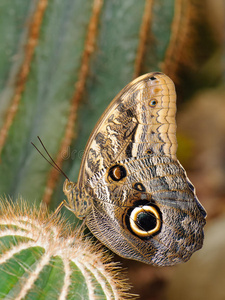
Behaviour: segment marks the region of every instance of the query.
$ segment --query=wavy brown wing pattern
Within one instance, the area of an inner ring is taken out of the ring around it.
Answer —
[[[174,85],[171,79],[162,73],[154,72],[139,77],[127,85],[114,99],[102,116],[93,131],[87,144],[83,158],[78,178],[78,187],[82,187],[89,178],[103,168],[109,166],[112,162],[122,160],[126,158],[142,156],[147,153],[151,152],[160,155],[166,155],[176,159],[177,142],[176,141],[176,124],[175,120],[176,108],[176,97]]]
[[[120,256],[154,265],[167,266],[186,261],[191,257],[192,253],[202,247],[204,235],[203,230],[205,222],[206,213],[197,198],[194,187],[188,178],[184,169],[176,158],[177,149],[175,116],[176,112],[176,97],[174,85],[171,79],[162,73],[156,72],[141,76],[129,84],[117,95],[98,122],[87,144],[82,162],[77,184],[65,180],[64,191],[68,199],[68,208],[74,212],[77,217],[86,219],[86,224],[93,234],[105,245]]]

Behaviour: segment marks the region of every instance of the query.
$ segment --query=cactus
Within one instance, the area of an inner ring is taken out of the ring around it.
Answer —
[[[117,263],[111,263],[109,255],[102,247],[81,235],[81,231],[71,230],[71,226],[61,218],[55,216],[55,214],[49,216],[46,210],[29,209],[22,200],[20,204],[14,205],[7,200],[1,199],[0,210],[0,294],[0,299],[100,299],[128,299],[129,295],[126,292],[128,288],[124,275]]]

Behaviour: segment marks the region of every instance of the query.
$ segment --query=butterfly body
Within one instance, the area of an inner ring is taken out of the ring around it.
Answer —
[[[82,162],[77,184],[66,181],[64,187],[64,191],[67,196],[70,208],[80,218],[85,217],[86,223],[90,230],[102,243],[121,256],[156,265],[170,265],[188,260],[193,252],[201,248],[203,241],[203,229],[206,213],[196,197],[194,188],[188,179],[185,171],[176,158],[176,125],[175,121],[176,105],[176,96],[173,83],[167,76],[161,73],[155,72],[139,77],[128,85],[118,94],[97,124],[87,144]]]

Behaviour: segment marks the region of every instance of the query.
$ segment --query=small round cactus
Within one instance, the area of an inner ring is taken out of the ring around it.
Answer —
[[[0,298],[9,299],[77,299],[126,299],[130,297],[127,292],[128,285],[117,264],[110,262],[110,257],[100,244],[94,243],[80,232],[79,228],[72,230],[70,225],[64,220],[55,214],[51,215],[44,209],[29,209],[22,200],[22,205],[14,205],[9,201],[1,199],[0,210]]]

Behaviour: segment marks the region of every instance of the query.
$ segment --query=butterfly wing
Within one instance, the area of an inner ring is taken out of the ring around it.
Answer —
[[[104,113],[95,127],[87,144],[83,157],[77,183],[78,188],[82,188],[89,178],[95,173],[106,167],[110,166],[113,162],[122,160],[126,158],[142,156],[148,153],[154,153],[158,155],[166,155],[176,159],[177,142],[176,141],[176,125],[175,121],[176,107],[176,97],[174,85],[171,79],[162,73],[156,72],[144,75],[134,80],[125,87],[114,99]]]
[[[83,158],[77,184],[69,195],[70,203],[74,203],[74,210],[80,212],[80,216],[86,216],[86,224],[95,236],[111,250],[124,257],[156,265],[169,265],[188,260],[193,252],[201,248],[203,240],[203,229],[206,213],[196,197],[194,188],[187,177],[184,170],[176,158],[176,151],[177,147],[175,115],[176,111],[176,96],[173,82],[164,74],[156,72],[141,76],[126,86],[114,99],[97,124],[88,142]]]

